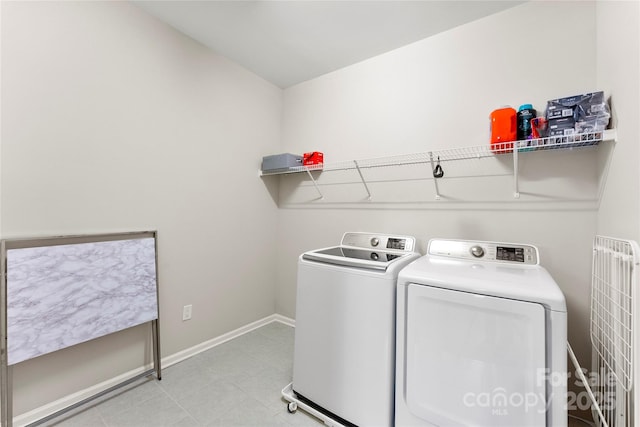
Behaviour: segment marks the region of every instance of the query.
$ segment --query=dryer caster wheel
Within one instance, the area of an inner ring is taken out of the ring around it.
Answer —
[[[290,402],[287,406],[287,408],[288,412],[292,414],[296,412],[297,410],[297,403],[295,402]]]

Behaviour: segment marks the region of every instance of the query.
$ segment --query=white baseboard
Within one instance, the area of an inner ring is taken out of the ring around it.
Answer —
[[[85,389],[69,395],[55,401],[14,417],[13,425],[17,427],[23,427],[56,413],[87,399],[139,375],[152,368],[152,363],[135,369]],[[233,339],[273,322],[279,322],[295,328],[295,320],[278,314],[274,314],[246,325],[217,337],[161,359],[161,368],[166,368]]]
[[[295,328],[295,319],[290,318],[279,314],[274,314],[273,316],[272,314],[273,320],[273,321],[277,321],[284,324]]]
[[[241,327],[237,329],[179,352],[162,359],[162,367],[168,367],[194,356],[237,337],[275,321],[286,324],[293,327],[295,326],[295,320],[286,317],[278,314],[274,314]]]

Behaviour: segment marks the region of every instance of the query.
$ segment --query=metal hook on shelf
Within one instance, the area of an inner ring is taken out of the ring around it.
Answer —
[[[435,198],[436,200],[440,200],[440,195],[438,185],[438,181],[439,180],[435,179],[433,181],[435,189]],[[435,173],[436,167],[434,166],[433,153],[434,152],[429,152],[429,159],[431,167],[432,172]],[[439,155],[438,157],[438,165],[440,168],[440,172],[443,172],[441,167],[439,164]]]
[[[444,172],[440,164],[440,156],[438,156],[437,159],[437,163],[434,169],[433,170],[433,177],[436,178],[441,178],[444,176]]]

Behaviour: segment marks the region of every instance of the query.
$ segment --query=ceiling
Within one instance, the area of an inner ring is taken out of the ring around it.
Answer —
[[[520,4],[525,1],[505,0],[492,1],[476,0],[368,1],[364,0],[350,1],[305,0],[289,1],[253,1],[133,0],[136,5],[180,31],[276,85],[283,88],[305,81],[464,24]]]

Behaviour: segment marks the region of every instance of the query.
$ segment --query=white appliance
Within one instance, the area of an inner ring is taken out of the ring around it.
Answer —
[[[564,295],[548,272],[540,266],[537,248],[531,245],[434,239],[429,242],[428,253],[407,267],[399,274],[397,300],[397,351],[395,426],[488,426],[495,427],[546,426],[561,427],[567,425],[566,394],[567,379],[566,352],[567,319]]]
[[[296,399],[324,414],[339,425],[393,426],[395,351],[395,297],[398,271],[420,256],[415,250],[414,237],[351,232],[345,233],[339,246],[310,251],[300,255],[298,267],[294,361],[292,387]]]

